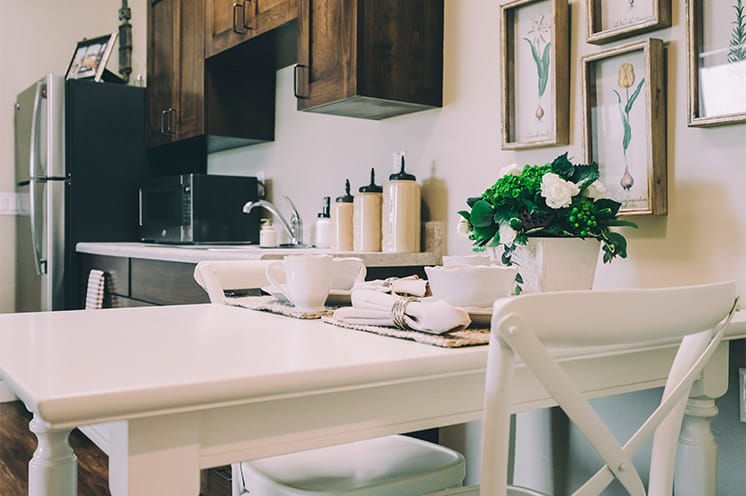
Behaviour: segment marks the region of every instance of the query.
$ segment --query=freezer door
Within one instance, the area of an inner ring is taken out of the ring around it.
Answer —
[[[15,108],[15,168],[17,185],[23,183],[34,177],[54,177],[65,178],[64,151],[64,80],[58,76],[48,75],[18,95]]]
[[[64,309],[63,279],[64,275],[64,206],[65,182],[60,180],[31,180],[30,182],[16,188],[16,192],[29,194],[30,200],[29,215],[16,215],[16,311],[21,312],[59,310]]]

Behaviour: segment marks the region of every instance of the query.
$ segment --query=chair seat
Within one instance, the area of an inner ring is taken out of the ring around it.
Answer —
[[[404,436],[395,435],[279,456],[241,463],[241,474],[248,494],[267,496],[323,496],[327,495],[386,496],[420,495],[452,487],[461,486],[465,475],[465,465],[463,456],[457,452],[435,444]]]
[[[428,496],[480,496],[480,486],[470,486],[465,487],[441,491]],[[530,489],[517,486],[508,486],[506,496],[547,496],[544,494]]]

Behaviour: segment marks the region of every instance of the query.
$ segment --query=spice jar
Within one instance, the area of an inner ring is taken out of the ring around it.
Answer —
[[[375,171],[371,167],[370,184],[359,188],[359,194],[354,198],[353,207],[353,235],[354,251],[359,252],[376,252],[381,251],[381,226],[382,204],[383,197],[382,193],[383,189],[380,185],[375,185]]]
[[[277,247],[276,236],[276,232],[271,219],[265,218],[260,220],[261,226],[259,234],[259,246],[265,248]]]
[[[336,251],[353,251],[353,212],[354,208],[353,203],[354,199],[350,192],[350,183],[348,178],[345,182],[345,195],[336,198],[332,213],[332,221],[333,225],[332,234],[332,248]]]
[[[401,161],[401,167],[400,172],[390,175],[388,182],[384,184],[383,191],[382,220],[382,252],[420,252],[421,195],[420,186],[416,181],[415,176],[405,171],[405,159],[402,154]]]

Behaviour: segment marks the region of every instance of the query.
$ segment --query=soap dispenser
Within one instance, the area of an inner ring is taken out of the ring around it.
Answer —
[[[318,213],[315,232],[315,246],[319,248],[331,248],[332,226],[332,222],[330,216],[330,196],[323,197],[324,203],[321,212]]]
[[[382,251],[398,253],[415,252],[420,252],[421,208],[421,195],[420,186],[416,181],[415,176],[405,171],[405,156],[401,154],[400,171],[390,175],[389,180],[383,188],[382,225]]]
[[[375,170],[371,167],[370,178],[370,184],[359,188],[359,194],[354,198],[353,207],[353,235],[354,251],[359,252],[377,252],[381,251],[381,225],[382,203],[382,187],[375,184]]]
[[[348,178],[345,182],[345,195],[336,198],[332,213],[333,232],[332,235],[332,248],[336,251],[353,251],[353,203],[354,199],[350,192],[350,183]]]

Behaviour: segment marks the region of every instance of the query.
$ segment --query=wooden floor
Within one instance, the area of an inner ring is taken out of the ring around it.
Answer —
[[[28,427],[31,416],[20,401],[9,403],[0,403],[0,495],[5,496],[23,496],[27,495],[28,464],[36,447],[36,437],[30,432]],[[105,496],[110,495],[108,488],[108,457],[84,436],[75,429],[70,436],[70,443],[78,459],[78,496]]]
[[[0,496],[27,496],[28,467],[37,443],[36,438],[29,430],[31,415],[20,401],[8,403],[0,403]],[[78,496],[110,496],[108,485],[108,456],[76,429],[70,435],[69,442],[78,459]],[[230,466],[203,471],[201,475],[201,496],[230,496]]]

